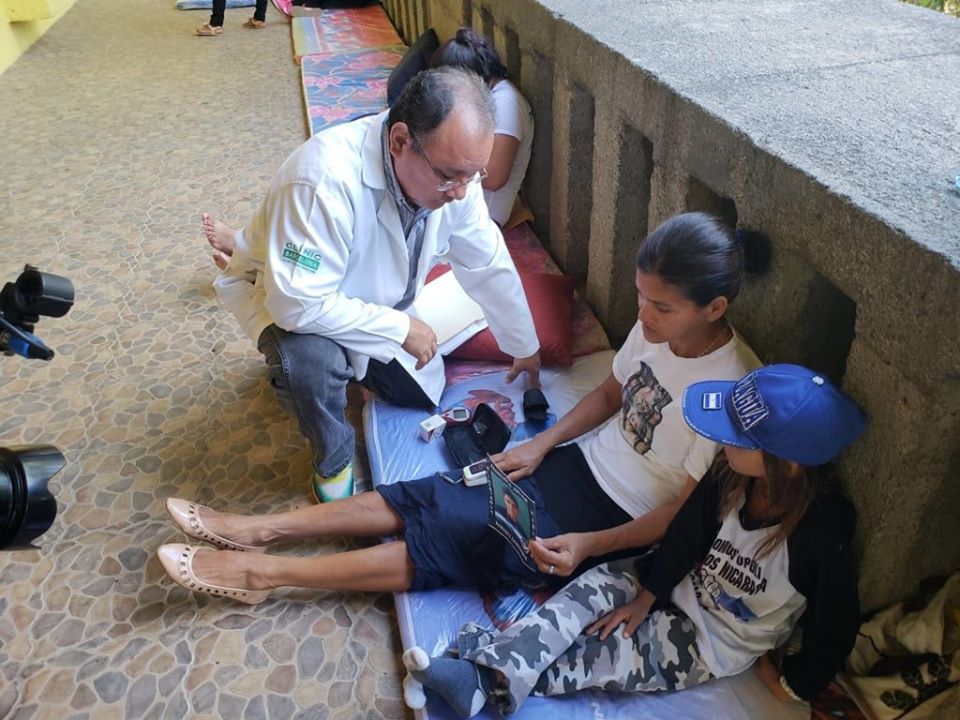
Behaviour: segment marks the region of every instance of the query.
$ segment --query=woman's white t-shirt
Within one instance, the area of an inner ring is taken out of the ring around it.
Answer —
[[[506,135],[519,140],[519,145],[508,180],[502,187],[495,191],[484,190],[484,196],[492,219],[502,226],[509,218],[517,195],[524,179],[530,159],[534,128],[533,114],[529,104],[509,80],[500,80],[491,90],[491,95],[495,108],[495,135]]]
[[[654,344],[646,341],[639,320],[613,361],[612,374],[622,386],[622,404],[620,412],[605,423],[597,433],[580,439],[578,443],[599,486],[630,516],[638,517],[675,499],[684,486],[688,475],[698,481],[707,471],[719,450],[717,444],[695,433],[683,419],[681,404],[684,390],[693,383],[708,380],[737,380],[762,364],[752,350],[735,331],[728,343],[700,358],[680,358],[670,350],[669,343]]]

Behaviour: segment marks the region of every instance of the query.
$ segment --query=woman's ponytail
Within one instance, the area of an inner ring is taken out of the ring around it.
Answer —
[[[761,232],[742,229],[737,229],[734,233],[734,239],[740,245],[744,260],[744,273],[751,275],[763,275],[768,271],[771,261],[772,249],[769,237]]]
[[[445,66],[456,66],[477,73],[486,83],[507,78],[508,74],[493,43],[486,37],[467,27],[461,27],[453,38],[444,43],[434,54],[430,61],[430,68]]]

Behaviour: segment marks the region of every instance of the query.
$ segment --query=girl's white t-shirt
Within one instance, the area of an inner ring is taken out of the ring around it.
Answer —
[[[517,194],[521,187],[529,163],[534,132],[533,114],[529,104],[514,85],[508,80],[501,80],[491,90],[491,95],[495,108],[495,134],[513,137],[520,142],[508,180],[502,187],[495,191],[484,190],[484,196],[492,219],[500,225],[504,224],[510,217]]]
[[[613,361],[612,375],[623,386],[621,411],[605,423],[597,433],[577,440],[599,486],[630,516],[636,518],[676,499],[684,486],[688,475],[698,481],[707,472],[719,450],[717,444],[695,433],[686,423],[682,414],[682,398],[684,390],[693,383],[709,380],[737,380],[762,364],[752,350],[734,330],[732,340],[701,358],[680,358],[670,350],[669,343],[654,344],[646,341],[639,320]]]
[[[727,514],[709,552],[702,562],[675,587],[671,596],[673,603],[689,617],[696,627],[697,646],[708,668],[717,678],[733,675],[744,670],[760,655],[784,642],[806,607],[806,599],[790,583],[788,543],[783,542],[765,557],[759,557],[761,546],[777,527],[746,530],[740,520],[741,505]]]

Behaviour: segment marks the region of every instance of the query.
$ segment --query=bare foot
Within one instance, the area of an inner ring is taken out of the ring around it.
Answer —
[[[226,224],[217,220],[208,213],[203,213],[202,218],[203,231],[208,242],[212,248],[227,257],[232,256],[235,248],[235,238],[237,230]]]
[[[245,553],[225,550],[212,550],[202,549],[194,556],[191,568],[196,576],[204,582],[221,587],[254,590],[271,589],[255,568],[257,562],[264,562],[266,555],[249,556]]]
[[[211,256],[215,264],[220,270],[225,271],[229,264],[231,257],[225,253],[218,250],[211,254]]]

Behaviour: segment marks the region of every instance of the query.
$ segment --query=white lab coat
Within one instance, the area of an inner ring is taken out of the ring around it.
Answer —
[[[414,369],[416,360],[400,348],[409,331],[409,315],[392,308],[404,295],[409,271],[408,249],[396,203],[385,185],[381,131],[387,112],[324,130],[302,145],[282,165],[257,212],[237,236],[237,246],[227,270],[213,283],[219,296],[255,342],[271,322],[291,332],[320,334],[345,347],[356,378],[364,377],[369,357],[388,363],[396,357],[436,404],[444,387],[443,364],[439,354],[419,372]],[[461,286],[483,309],[487,321],[502,351],[514,357],[527,357],[539,349],[533,322],[518,276],[497,225],[490,220],[479,184],[472,184],[462,200],[450,202],[428,215],[416,283],[418,293],[430,268],[438,262],[449,262]]]

